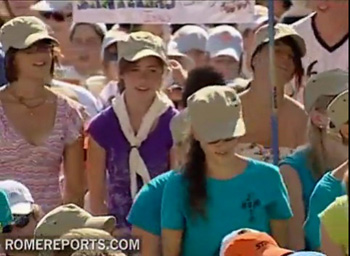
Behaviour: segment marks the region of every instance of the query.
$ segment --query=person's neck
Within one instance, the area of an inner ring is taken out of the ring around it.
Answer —
[[[243,162],[241,157],[235,154],[234,154],[226,161],[218,161],[213,159],[207,158],[206,161],[206,169],[208,177],[210,177],[216,179],[223,179],[221,180],[229,179],[241,173],[242,171],[245,167],[243,167]]]
[[[153,103],[154,99],[153,97],[151,100],[143,99],[138,100],[138,99],[133,96],[135,95],[130,94],[126,91],[125,90],[124,98],[126,106],[129,116],[142,117],[145,115]]]
[[[44,92],[44,87],[45,85],[43,81],[26,79],[18,79],[18,80],[10,84],[9,89],[13,92],[19,97],[29,98],[33,98],[42,96]]]
[[[343,163],[348,159],[348,146],[345,145],[340,143],[331,138],[326,137],[324,142],[324,146],[327,153],[326,155],[327,157],[326,166],[328,170],[333,170]]]
[[[255,75],[253,80],[251,81],[251,85],[249,91],[250,97],[254,99],[254,104],[259,106],[260,107],[265,106],[270,108],[268,109],[271,109],[272,95],[272,90],[271,85],[269,79],[266,79],[266,74],[265,76],[260,78],[259,75]],[[277,98],[277,105],[280,107],[284,100],[284,85],[282,84],[278,84],[278,82],[276,82],[277,94],[276,92]]]
[[[315,24],[317,31],[321,37],[326,42],[331,44],[335,44],[345,36],[349,31],[349,24],[348,17],[344,17],[343,15],[333,15],[332,13],[328,12],[323,13],[319,12],[314,17]]]

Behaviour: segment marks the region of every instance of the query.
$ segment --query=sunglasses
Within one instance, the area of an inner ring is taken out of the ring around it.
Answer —
[[[72,13],[66,14],[59,12],[40,12],[40,15],[44,17],[46,19],[52,19],[58,22],[62,22],[66,20],[67,18],[71,18],[72,17]]]
[[[13,215],[14,220],[12,224],[4,227],[3,226],[2,233],[11,233],[13,229],[14,226],[18,228],[23,228],[27,226],[29,224],[32,213],[30,213],[26,215]]]

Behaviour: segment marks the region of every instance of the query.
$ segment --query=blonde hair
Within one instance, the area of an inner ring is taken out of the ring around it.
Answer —
[[[308,164],[315,178],[321,178],[328,168],[327,164],[329,160],[329,155],[327,152],[325,144],[325,140],[328,136],[326,127],[324,128],[320,128],[313,124],[311,118],[309,118],[308,125],[308,134],[310,149],[308,153]],[[334,97],[326,96],[320,96],[315,103],[313,108],[317,111],[325,111],[328,105]]]
[[[312,124],[311,120],[309,120],[308,136],[309,138],[310,149],[308,153],[308,163],[311,170],[315,178],[319,178],[323,175],[327,168],[326,159],[328,158],[326,150],[324,144],[324,136],[326,136],[326,132],[325,129],[322,129]]]
[[[178,142],[175,142],[176,159],[177,161],[176,165],[174,169],[179,170],[183,169],[183,168],[187,161],[187,156],[190,149],[190,136],[189,134],[183,138],[184,139]]]

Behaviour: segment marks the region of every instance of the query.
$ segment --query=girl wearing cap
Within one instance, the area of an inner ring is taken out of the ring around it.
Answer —
[[[128,35],[125,33],[115,29],[107,32],[103,40],[101,54],[102,63],[103,67],[103,75],[93,76],[87,79],[85,83],[87,88],[92,91],[104,107],[110,106],[112,100],[119,91],[119,87],[123,87],[118,84],[118,69],[117,65],[118,61],[118,49],[117,45],[118,41],[122,40]]]
[[[173,40],[177,43],[178,48],[181,53],[185,54],[189,57],[194,61],[195,67],[202,67],[208,64],[208,58],[206,50],[206,45],[208,38],[208,33],[203,27],[195,25],[185,25],[175,32],[173,36]]]
[[[349,165],[347,160],[333,172],[340,178],[341,174],[345,172],[343,180],[347,194],[343,196],[336,198],[334,202],[330,205],[319,215],[321,222],[321,249],[326,255],[342,256],[349,255],[349,249],[348,238],[349,234],[348,227],[348,214],[349,216],[348,207],[348,173]],[[344,143],[348,143],[349,126],[348,125],[349,116],[348,101],[348,89],[342,93],[333,100],[328,107],[327,111],[330,118],[329,128],[333,132],[340,135]]]
[[[113,214],[118,220],[118,228],[129,228],[126,218],[137,192],[143,184],[147,183],[156,176],[170,169],[172,161],[171,150],[173,143],[169,126],[170,121],[177,112],[166,95],[160,92],[160,87],[165,76],[167,63],[166,54],[162,39],[147,32],[136,32],[130,34],[125,40],[118,43],[119,64],[118,62],[119,78],[125,86],[123,93],[119,95],[112,101],[112,106],[104,111],[92,121],[88,130],[90,137],[88,152],[88,179],[92,212],[96,214]]]
[[[128,215],[128,222],[132,224],[132,234],[136,237],[140,237],[142,241],[142,256],[148,256],[161,255],[161,245],[160,241],[161,231],[161,205],[162,197],[165,185],[171,176],[173,176],[176,172],[182,169],[186,162],[186,159],[189,147],[188,139],[189,133],[189,122],[185,109],[171,120],[170,127],[174,143],[174,147],[177,162],[174,166],[174,171],[170,171],[160,175],[151,180],[148,184],[141,189],[136,198]],[[200,89],[213,84],[225,85],[225,82],[221,74],[216,72],[213,68],[209,67],[195,68],[190,72],[186,84],[184,94],[186,98],[193,93]],[[185,99],[182,104],[187,107],[187,102]]]
[[[189,255],[194,256],[218,255],[221,242],[225,235],[237,229],[247,227],[271,233],[281,245],[285,245],[286,222],[291,216],[287,193],[277,167],[258,161],[240,156],[234,152],[240,139],[245,133],[245,126],[242,116],[242,105],[234,89],[223,86],[209,86],[198,91],[188,98],[188,116],[191,126],[190,147],[183,173],[171,176],[165,187],[162,202],[161,219],[163,254],[167,256]]]
[[[236,78],[240,76],[242,63],[241,62],[243,51],[243,39],[241,35],[238,30],[231,26],[224,25],[213,28],[209,33],[209,37],[206,45],[206,49],[209,54],[209,64],[213,67],[224,76],[227,84],[231,83]]]
[[[0,227],[0,252],[2,247],[9,250],[7,255],[18,255],[18,252],[12,251],[5,247],[6,239],[12,239],[24,238],[29,239],[33,237],[35,227],[36,227],[40,220],[44,215],[43,211],[39,205],[35,203],[31,193],[25,185],[16,181],[12,180],[2,180],[0,183],[0,192],[4,191],[8,199],[8,206],[11,213],[13,217],[6,227],[3,228],[2,233]],[[4,209],[0,198],[0,206],[1,214]]]
[[[301,62],[301,58],[305,53],[305,45],[303,40],[289,25],[279,24],[274,26],[276,31],[275,38],[275,74],[276,88],[275,101],[277,105],[279,145],[280,159],[294,151],[294,149],[305,143],[304,133],[307,125],[307,117],[301,105],[283,93],[285,85],[295,77],[298,82],[301,82],[303,71]],[[271,86],[269,78],[269,58],[268,35],[267,26],[262,26],[256,33],[256,38],[251,63],[254,75],[246,90],[241,96],[245,121],[247,131],[238,148],[240,154],[268,162],[272,162],[273,154],[271,149],[272,145],[271,122],[272,109],[271,102]]]
[[[73,67],[65,71],[63,79],[70,81],[80,84],[84,84],[84,81],[91,76],[95,75],[99,75],[103,74],[102,69],[101,52],[103,39],[107,31],[106,25],[99,23],[92,24],[82,23],[74,23],[71,27],[69,38],[71,42],[72,46],[72,56],[73,54],[72,63]]]
[[[56,63],[55,50],[57,40],[50,36],[44,23],[35,17],[28,16],[15,18],[6,23],[0,30],[2,44],[6,55],[5,60],[6,75],[9,83],[0,93],[0,150],[2,154],[0,162],[0,180],[14,178],[27,186],[38,204],[42,206],[45,212],[64,202],[71,202],[82,206],[84,187],[81,181],[83,180],[83,138],[82,133],[83,125],[82,118],[74,103],[51,92],[45,85],[51,81]],[[62,162],[66,181],[66,185],[63,199],[59,192],[59,171]]]
[[[307,145],[301,148],[280,162],[281,173],[287,186],[294,215],[289,224],[289,237],[290,247],[297,250],[305,248],[315,250],[319,248],[318,229],[318,224],[317,216],[327,205],[333,201],[335,195],[341,192],[341,184],[328,172],[338,166],[348,158],[347,146],[343,145],[340,139],[328,132],[327,127],[328,120],[327,113],[327,107],[330,101],[338,94],[347,89],[348,83],[348,72],[337,70],[331,70],[317,75],[310,79],[305,87],[304,96],[305,110],[309,113],[308,141]],[[318,181],[323,177],[331,184],[327,187],[332,189],[332,193],[320,196],[315,198],[312,194]],[[305,220],[305,234],[304,237],[303,225]],[[307,243],[305,244],[305,236]]]

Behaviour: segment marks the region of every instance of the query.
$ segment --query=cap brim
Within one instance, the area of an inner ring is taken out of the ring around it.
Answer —
[[[33,207],[32,203],[28,202],[23,202],[25,203],[18,203],[14,205],[11,206],[11,210],[12,214],[17,215],[27,215],[31,213],[33,209]]]
[[[288,253],[292,253],[293,251],[288,249],[282,248],[275,246],[271,246],[267,248],[261,255],[262,256],[283,256],[287,254]]]
[[[142,50],[137,52],[136,54],[128,56],[123,56],[123,59],[128,60],[126,61],[134,62],[139,60],[143,58],[150,57],[156,57],[160,59],[165,63],[163,64],[167,64],[167,61],[165,56],[162,56],[158,53],[150,49],[144,49]]]
[[[277,36],[273,39],[276,41],[285,38],[290,37],[293,39],[300,51],[301,57],[304,57],[306,54],[306,45],[304,40],[301,36],[294,34],[283,34],[278,36]],[[260,46],[269,42],[269,38],[267,38],[259,44],[257,45],[256,46],[253,52],[252,56],[254,56],[256,52],[256,51],[259,47]]]
[[[104,230],[108,232],[109,232],[113,231],[116,225],[116,220],[114,217],[110,216],[105,216],[107,217],[92,217],[88,219],[85,223],[85,227],[88,228],[94,228]]]
[[[291,37],[297,45],[300,51],[301,55],[301,57],[304,57],[306,54],[306,45],[304,40],[301,36],[294,34],[290,35],[281,35],[276,37],[275,40],[277,40],[282,39],[287,37]]]
[[[245,135],[246,131],[245,124],[243,118],[240,118],[236,121],[230,121],[226,123],[216,124],[218,123],[212,123],[212,125],[207,125],[205,128],[199,129],[198,136],[204,141],[208,143],[231,138],[236,138]]]
[[[239,52],[232,48],[224,48],[226,49],[217,50],[219,51],[214,51],[210,52],[210,57],[213,58],[221,56],[228,56],[233,58],[237,61],[241,60],[240,59],[240,55],[241,55]]]
[[[29,47],[35,43],[42,40],[49,40],[58,45],[59,45],[59,43],[55,38],[51,36],[46,33],[36,33],[31,35],[26,38],[23,44],[23,48],[22,49]]]

